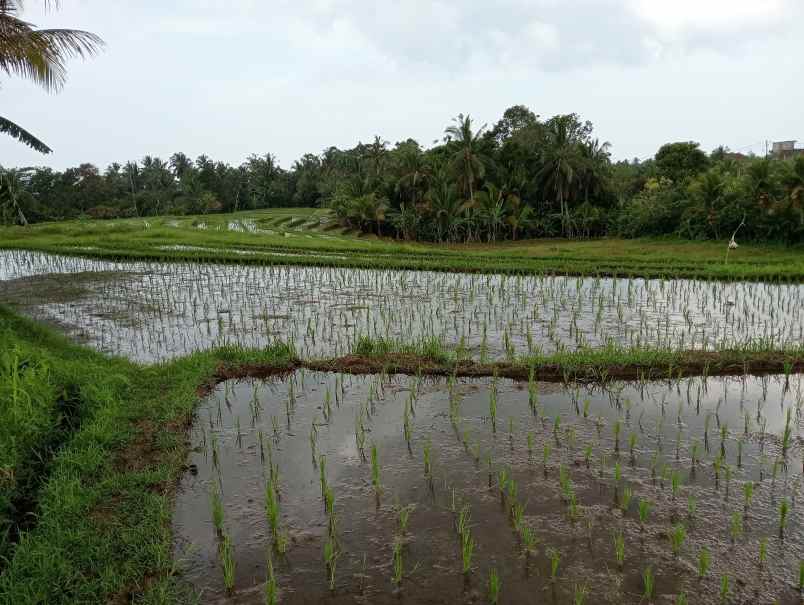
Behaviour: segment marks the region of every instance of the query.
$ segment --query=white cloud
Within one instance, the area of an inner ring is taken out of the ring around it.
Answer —
[[[632,7],[638,16],[659,32],[667,34],[678,34],[690,30],[697,31],[730,32],[746,29],[756,29],[780,22],[788,11],[793,11],[795,0],[631,0]]]

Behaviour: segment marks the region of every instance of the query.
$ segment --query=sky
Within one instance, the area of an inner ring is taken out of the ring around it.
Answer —
[[[614,159],[649,158],[665,142],[694,140],[708,151],[722,144],[736,151],[763,153],[765,140],[804,139],[804,0],[796,0],[348,0],[61,0],[59,11],[45,11],[42,0],[26,0],[23,18],[42,27],[72,27],[97,32],[108,44],[101,54],[87,61],[70,61],[68,82],[59,94],[51,94],[29,82],[0,73],[0,113],[42,138],[55,152],[44,157],[8,137],[0,137],[0,166],[45,165],[60,169],[89,161],[101,167],[150,155],[166,158],[177,151],[238,164],[251,154],[273,153],[286,169],[303,153],[319,153],[331,145],[347,148],[378,135],[391,143],[411,137],[430,147],[458,113],[470,114],[477,123],[493,125],[507,107],[522,103],[543,117],[574,111],[595,124],[595,136],[611,143]]]

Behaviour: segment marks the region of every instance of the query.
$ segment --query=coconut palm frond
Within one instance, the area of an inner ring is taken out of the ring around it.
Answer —
[[[46,144],[29,132],[5,117],[0,116],[0,133],[6,134],[29,146],[40,153],[47,154],[53,151]]]

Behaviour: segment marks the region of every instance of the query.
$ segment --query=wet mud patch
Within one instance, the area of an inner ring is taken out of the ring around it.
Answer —
[[[191,431],[192,453],[177,496],[173,527],[183,578],[209,603],[264,603],[274,585],[282,603],[488,603],[490,575],[500,579],[499,603],[572,603],[585,592],[583,603],[672,603],[682,591],[690,603],[718,604],[725,576],[729,603],[799,603],[798,572],[802,557],[801,454],[796,444],[800,434],[804,380],[799,376],[691,378],[660,381],[553,384],[496,378],[406,376],[386,373],[355,375],[299,368],[291,374],[252,380],[232,375],[208,392]],[[645,598],[645,570],[653,578],[651,599]],[[700,553],[709,555],[704,575],[699,579]],[[780,510],[784,509],[784,530],[780,536]]]
[[[81,271],[72,273],[48,273],[0,281],[0,303],[8,305],[38,320],[55,327],[69,335],[77,342],[97,344],[108,338],[115,329],[140,330],[147,319],[158,314],[160,310],[144,301],[125,295],[126,286],[133,282],[143,280],[148,273],[138,272],[94,271]],[[98,304],[103,299],[103,305]]]

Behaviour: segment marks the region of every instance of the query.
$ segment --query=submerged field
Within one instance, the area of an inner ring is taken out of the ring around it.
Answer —
[[[568,277],[546,275],[512,276],[328,268],[231,266],[194,263],[118,263],[21,251],[0,251],[0,302],[16,305],[37,317],[59,325],[103,351],[142,361],[161,360],[228,343],[258,348],[278,340],[292,345],[303,358],[340,356],[350,352],[361,337],[393,341],[412,346],[430,340],[461,357],[478,361],[505,360],[591,348],[656,349],[712,351],[758,346],[778,350],[804,343],[804,284],[729,283],[671,279],[654,280]]]
[[[286,602],[469,602],[487,597],[489,574],[499,574],[501,602],[571,602],[586,593],[585,603],[644,603],[644,572],[651,569],[657,603],[684,592],[691,603],[721,603],[721,582],[727,577],[729,601],[798,603],[798,565],[804,554],[800,538],[801,508],[793,504],[781,529],[780,510],[801,498],[800,444],[784,443],[787,411],[799,418],[804,395],[799,377],[708,379],[573,386],[491,379],[467,380],[385,375],[352,376],[301,371],[265,382],[224,382],[201,405],[193,432],[192,470],[182,482],[174,518],[178,557],[185,562],[188,578],[209,601],[264,603],[267,581]],[[702,578],[698,568],[701,556],[709,558]]]
[[[132,219],[114,228],[96,222],[68,243],[68,227],[42,225],[29,242],[34,251],[0,250],[0,335],[5,345],[0,367],[0,428],[0,603],[319,603],[768,603],[799,603],[804,576],[801,508],[804,300],[800,259],[760,254],[707,268],[704,254],[691,261],[629,257],[650,279],[609,276],[584,269],[586,277],[561,275],[527,245],[491,260],[487,250],[433,249],[360,239],[321,223],[323,216],[294,217],[187,219],[145,227]],[[576,247],[575,268],[592,267],[595,245]],[[774,283],[734,280],[740,274],[774,273]],[[484,273],[500,262],[522,275]],[[273,245],[279,238],[307,240],[300,248]],[[204,255],[221,260],[244,259],[240,264],[202,263]],[[408,270],[430,263],[451,272]],[[733,281],[686,279],[699,274]]]

